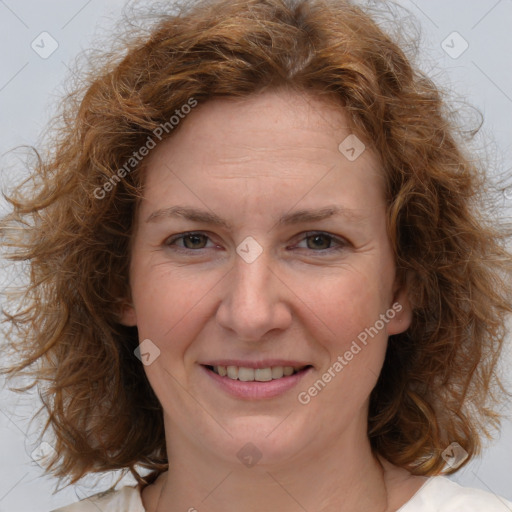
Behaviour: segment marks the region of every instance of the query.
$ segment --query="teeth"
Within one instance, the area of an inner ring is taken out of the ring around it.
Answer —
[[[230,366],[214,366],[213,371],[221,376],[230,378],[230,379],[248,382],[254,381],[265,382],[292,375],[302,368],[294,368],[290,366],[279,366],[257,369],[244,367]]]
[[[283,377],[284,373],[284,370],[282,366],[278,366],[276,367],[272,367],[271,371],[272,373],[272,377],[273,379],[277,379]]]
[[[254,369],[251,368],[239,367],[238,372],[238,380],[246,382],[255,380],[255,374]]]
[[[238,367],[234,366],[228,366],[227,369],[227,376],[232,379],[234,380],[238,379],[238,374],[239,372]],[[221,373],[219,372],[218,372],[219,374]]]
[[[272,369],[270,368],[266,368],[262,369],[255,369],[254,372],[254,380],[262,382],[269,381],[273,380],[272,379]]]

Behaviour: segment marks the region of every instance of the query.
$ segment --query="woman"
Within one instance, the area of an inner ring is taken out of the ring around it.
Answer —
[[[263,511],[506,511],[512,504],[490,493],[458,486],[440,474],[453,472],[480,452],[480,440],[498,420],[495,411],[501,389],[495,370],[505,338],[505,318],[510,312],[510,254],[503,248],[504,230],[479,216],[477,206],[486,183],[458,145],[435,86],[412,67],[399,47],[360,9],[341,1],[227,0],[189,5],[180,16],[165,16],[149,35],[134,41],[120,61],[111,60],[93,74],[80,101],[71,103],[53,155],[37,167],[35,190],[21,189],[5,228],[20,220],[29,226],[7,242],[19,251],[11,257],[31,260],[32,280],[23,308],[8,318],[22,333],[23,358],[12,372],[37,366],[36,378],[49,380],[42,395],[56,436],[51,471],[74,482],[91,472],[128,468],[140,484],[97,496],[60,511]]]

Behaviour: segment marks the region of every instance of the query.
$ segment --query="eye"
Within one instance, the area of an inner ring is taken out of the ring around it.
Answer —
[[[205,244],[209,238],[208,236],[203,233],[197,232],[188,232],[168,238],[163,245],[170,246],[176,245],[175,242],[182,241],[183,245],[177,245],[178,249],[187,250],[197,250],[206,248]]]
[[[305,234],[301,241],[306,243],[306,248],[317,252],[342,250],[349,245],[347,241],[324,232],[311,232]],[[298,248],[305,248],[297,245]]]

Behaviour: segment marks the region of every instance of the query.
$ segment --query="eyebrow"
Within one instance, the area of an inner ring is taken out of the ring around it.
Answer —
[[[166,218],[179,217],[194,222],[218,226],[231,230],[232,228],[231,224],[212,212],[191,207],[179,205],[157,210],[151,213],[146,220],[146,223],[159,221],[161,219]],[[342,216],[352,220],[361,220],[362,216],[354,211],[337,205],[331,205],[317,209],[303,209],[284,214],[278,220],[277,225],[292,225],[311,222],[317,222],[335,216]]]

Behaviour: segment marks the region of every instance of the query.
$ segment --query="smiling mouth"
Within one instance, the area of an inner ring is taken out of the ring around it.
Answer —
[[[258,369],[252,368],[233,366],[216,366],[204,365],[207,369],[220,376],[235,380],[246,382],[266,382],[285,378],[304,371],[311,367],[311,365],[301,366],[303,367],[280,366],[276,366]]]

